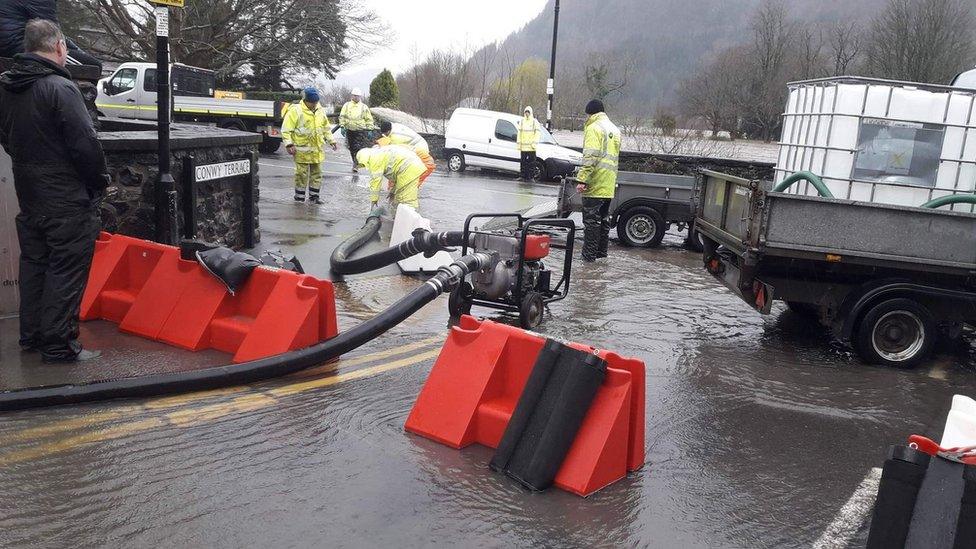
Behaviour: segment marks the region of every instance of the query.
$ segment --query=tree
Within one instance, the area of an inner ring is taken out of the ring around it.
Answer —
[[[186,8],[170,10],[171,56],[173,61],[215,70],[219,80],[248,74],[264,84],[279,88],[289,75],[295,76],[314,71],[333,77],[341,64],[347,61],[349,44],[366,40],[380,42],[386,30],[372,13],[364,10],[351,0],[285,0],[273,2],[262,0],[211,0],[207,2],[187,2]],[[73,11],[86,15],[78,23],[67,22],[66,29],[70,35],[77,36],[81,46],[103,59],[111,61],[152,60],[155,54],[154,17],[151,5],[141,0],[72,0]],[[110,30],[91,40],[83,30],[78,25]]]
[[[615,97],[622,96],[628,85],[631,73],[635,65],[633,57],[616,52],[608,52],[606,53],[589,53],[583,66],[583,76],[585,88],[590,99],[598,99],[605,102]]]
[[[369,105],[372,107],[378,107],[399,108],[399,92],[397,84],[392,74],[389,70],[385,69],[372,80],[369,89]]]
[[[793,43],[795,23],[788,19],[785,8],[781,2],[773,0],[767,0],[760,7],[753,19],[751,27],[753,38],[750,55],[751,60],[750,81],[748,101],[744,102],[747,126],[765,141],[769,142],[780,125],[780,115],[786,100],[788,76],[787,69]]]
[[[745,98],[743,92],[748,86],[747,81],[750,68],[749,51],[743,47],[728,49],[719,54],[712,62],[699,68],[692,77],[684,81],[679,88],[679,109],[686,117],[699,117],[705,121],[714,137],[721,131],[729,131],[732,136],[736,136]]]
[[[856,22],[836,22],[828,31],[828,39],[831,56],[832,68],[832,76],[847,75],[856,63],[862,48],[862,31],[860,25]]]
[[[934,83],[948,83],[956,73],[971,67],[974,53],[974,39],[972,31],[974,21],[972,7],[965,0],[890,0],[887,7],[871,26],[866,49],[866,64],[869,75],[899,80]]]
[[[467,52],[460,52],[436,50],[423,57],[415,50],[412,55],[414,64],[409,70],[397,77],[397,84],[399,89],[401,108],[425,120],[436,120],[443,123],[459,103],[474,93]]]
[[[532,106],[534,111],[540,116],[544,115],[547,102],[546,83],[548,76],[548,65],[540,58],[531,58],[524,61],[512,70],[508,77],[497,80],[488,96],[489,109],[520,114],[525,106]]]

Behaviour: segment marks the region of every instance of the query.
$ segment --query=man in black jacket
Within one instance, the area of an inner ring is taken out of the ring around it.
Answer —
[[[32,19],[46,19],[58,23],[56,0],[0,0],[0,57],[12,57],[25,51],[23,46],[25,24]],[[66,64],[79,65],[92,65],[101,68],[101,62],[96,58],[81,50],[70,40],[65,40],[68,47],[68,56]]]
[[[16,66],[0,76],[0,143],[12,158],[15,184],[20,210],[16,219],[20,248],[20,344],[24,350],[40,350],[44,362],[68,362],[93,358],[99,353],[83,350],[77,340],[80,301],[86,284],[95,242],[100,226],[96,208],[108,181],[105,159],[80,92],[64,68],[68,51],[61,30],[52,21],[35,19],[27,22],[24,42],[26,53],[15,56]]]

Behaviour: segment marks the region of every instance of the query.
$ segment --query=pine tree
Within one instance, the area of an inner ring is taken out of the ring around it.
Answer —
[[[369,105],[372,107],[378,107],[399,108],[399,92],[397,84],[392,74],[389,70],[385,69],[372,80],[369,90]]]

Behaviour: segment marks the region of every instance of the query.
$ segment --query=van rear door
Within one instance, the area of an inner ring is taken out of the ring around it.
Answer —
[[[488,149],[490,166],[499,169],[510,171],[520,171],[520,154],[517,144],[517,129],[514,123],[505,119],[496,119],[494,130]]]
[[[452,118],[447,131],[447,147],[459,150],[465,155],[465,162],[468,166],[481,167],[486,167],[489,141],[493,131],[494,118],[471,113],[456,112]]]

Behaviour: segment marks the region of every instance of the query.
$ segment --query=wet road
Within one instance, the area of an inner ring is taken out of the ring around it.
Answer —
[[[459,452],[402,432],[402,425],[427,375],[446,330],[446,299],[442,298],[384,336],[335,363],[297,377],[240,388],[144,401],[129,401],[5,414],[0,419],[0,546],[379,546],[457,545],[478,546],[825,547],[863,545],[863,512],[839,513],[873,468],[881,465],[886,447],[916,432],[939,437],[952,393],[972,394],[976,349],[956,348],[913,372],[869,367],[831,343],[821,330],[779,307],[767,318],[754,313],[705,274],[696,255],[682,250],[680,236],[671,235],[660,250],[630,250],[611,245],[611,262],[576,266],[574,287],[568,300],[555,304],[540,331],[643,358],[647,365],[647,462],[641,471],[585,500],[556,490],[530,495],[486,468],[492,451],[477,446]],[[262,247],[295,251],[310,273],[325,275],[333,245],[360,226],[368,207],[366,179],[350,176],[348,155],[326,164],[326,204],[319,207],[292,203],[288,159],[283,155],[261,158]],[[462,177],[433,176],[421,193],[422,208],[438,229],[456,229],[470,212],[520,210],[553,198],[554,187],[521,184],[472,172]],[[337,285],[340,327],[346,329],[387,306],[418,283],[390,272]]]

